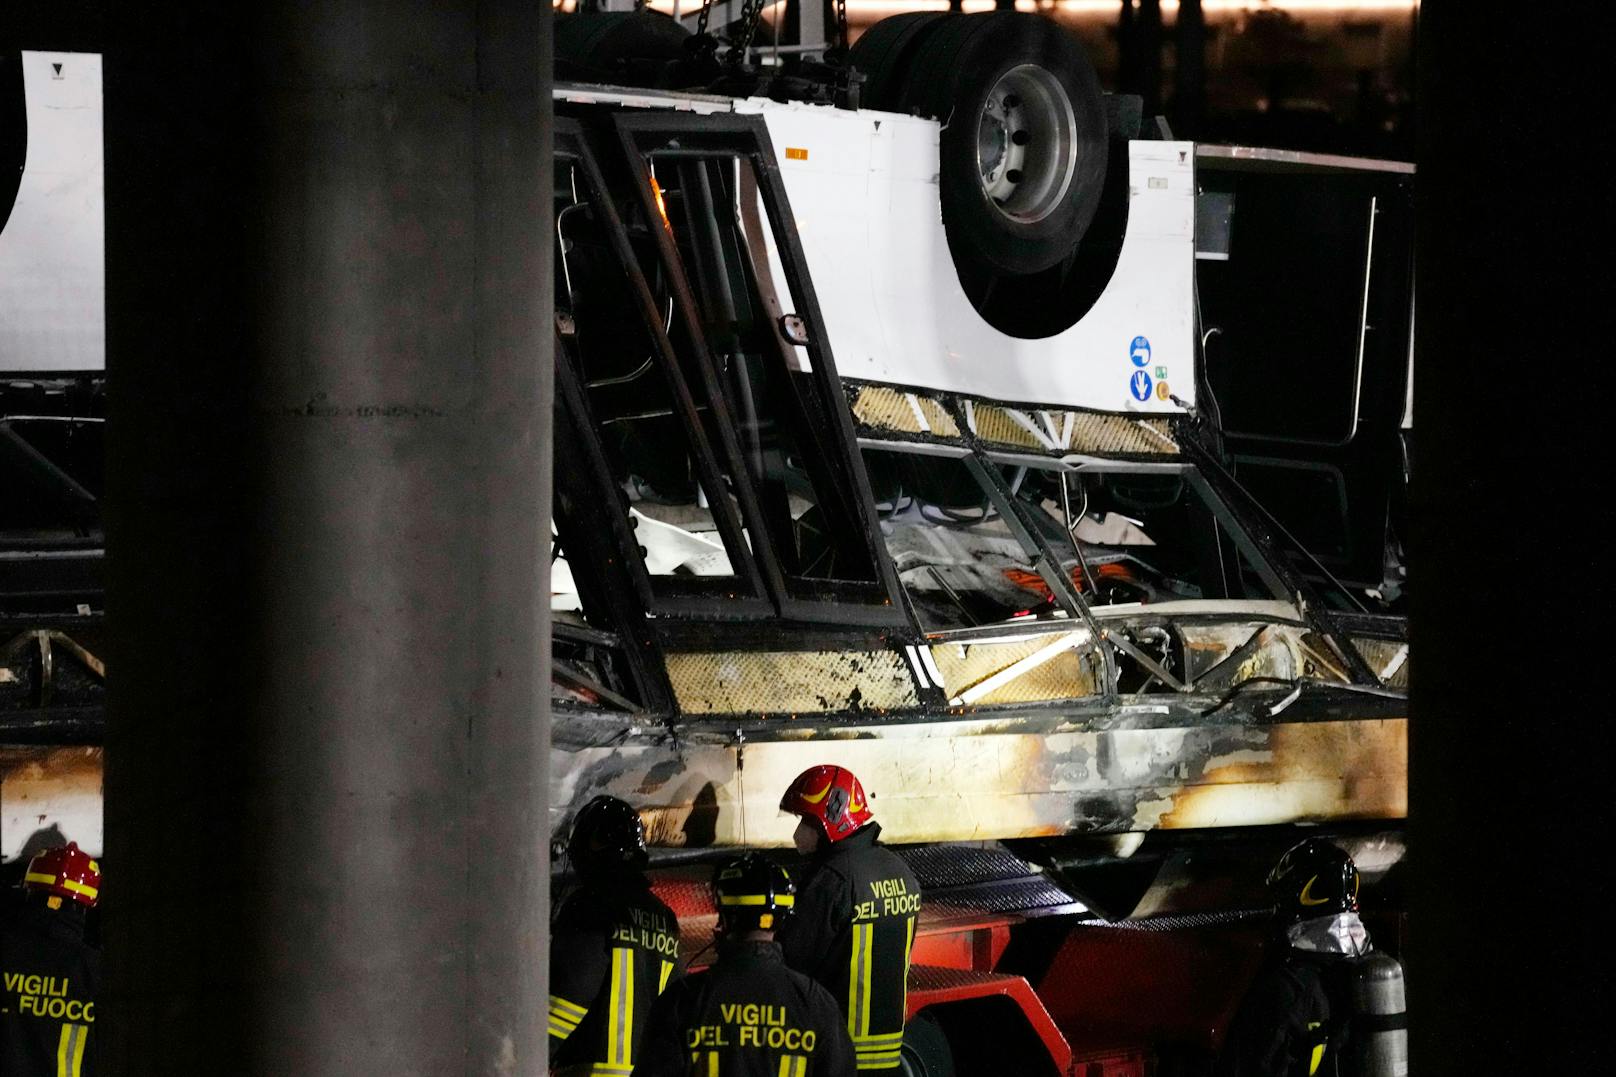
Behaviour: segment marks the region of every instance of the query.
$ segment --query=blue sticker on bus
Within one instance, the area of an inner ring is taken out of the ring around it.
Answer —
[[[1138,400],[1142,402],[1149,400],[1151,394],[1152,382],[1150,375],[1145,370],[1138,370],[1132,375],[1130,386],[1133,396]]]
[[[1148,366],[1151,355],[1151,346],[1147,337],[1141,335],[1134,337],[1130,344],[1130,357],[1134,365],[1142,368]]]

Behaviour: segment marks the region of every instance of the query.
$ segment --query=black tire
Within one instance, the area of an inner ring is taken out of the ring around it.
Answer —
[[[1103,98],[1095,72],[1079,44],[1055,22],[1038,15],[1010,12],[947,16],[919,30],[898,110],[934,117],[942,123],[939,170],[943,218],[955,260],[1000,273],[1028,274],[1052,267],[1072,256],[1093,218],[1104,187],[1108,154],[1108,133]]]
[[[900,1056],[900,1074],[904,1077],[955,1077],[956,1072],[951,1048],[941,1025],[929,1012],[922,1012],[909,1022],[905,1029]]]
[[[20,51],[11,51],[0,55],[0,233],[8,222],[18,194],[23,170],[26,164],[28,131],[25,90]]]
[[[612,77],[625,74],[631,62],[670,63],[685,58],[684,42],[691,34],[670,16],[650,10],[627,12],[593,12],[558,16],[555,21],[554,51],[556,60],[586,72]]]
[[[849,63],[867,77],[861,91],[860,107],[894,111],[899,106],[905,83],[905,76],[921,31],[946,13],[933,11],[898,14],[879,21],[866,30],[852,46],[849,56]]]

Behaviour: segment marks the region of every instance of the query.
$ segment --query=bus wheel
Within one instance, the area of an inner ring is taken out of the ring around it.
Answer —
[[[1057,23],[1032,13],[996,12],[946,17],[924,24],[915,36],[898,110],[933,117],[941,123],[938,169],[944,222],[956,263],[964,259],[1002,273],[1025,274],[1046,269],[1071,257],[1094,215],[1105,183],[1109,144],[1104,102],[1095,73],[1080,44]]]
[[[867,29],[852,47],[849,62],[867,78],[861,93],[860,105],[864,108],[893,111],[898,109],[909,65],[917,51],[915,47],[925,28],[947,14],[939,11],[903,12],[881,20]]]
[[[951,1048],[939,1022],[927,1012],[922,1012],[909,1022],[905,1030],[900,1056],[900,1074],[904,1077],[955,1077],[955,1069]]]

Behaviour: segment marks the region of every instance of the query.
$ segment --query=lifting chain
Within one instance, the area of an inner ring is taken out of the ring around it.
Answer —
[[[743,59],[755,34],[763,9],[771,0],[743,0],[740,18],[740,31],[730,39],[733,52],[732,59]],[[695,37],[700,38],[707,35],[712,11],[715,0],[704,0],[699,13]]]
[[[750,47],[760,21],[762,11],[768,0],[743,0],[740,22],[741,26],[738,40],[732,38],[732,46],[735,51],[733,59],[744,63],[747,51]]]
[[[841,50],[845,53],[849,48],[849,31],[847,15],[847,0],[836,0],[836,13],[838,36],[838,43]]]

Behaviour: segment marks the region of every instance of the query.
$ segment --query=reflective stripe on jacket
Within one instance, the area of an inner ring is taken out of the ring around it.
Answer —
[[[633,1077],[855,1077],[853,1049],[844,1026],[841,1009],[825,989],[806,976],[785,967],[779,946],[773,942],[722,943],[717,962],[709,969],[676,982],[656,1004]]]
[[[95,1002],[99,988],[100,954],[83,939],[82,914],[74,909],[53,910],[20,903],[7,911],[0,937],[0,1072],[5,1077],[92,1077],[95,1071],[92,1034],[96,1023]]]
[[[561,1077],[629,1077],[653,1002],[666,986],[678,960],[679,926],[671,911],[653,895],[642,876],[626,875],[614,879],[589,881],[562,904],[552,927],[548,1024],[551,1064]]]
[[[921,898],[920,883],[901,858],[876,843],[880,827],[873,822],[818,856],[796,899],[795,913],[777,934],[788,965],[813,977],[830,991],[843,1012],[861,1071],[897,1069],[906,1014],[906,980]]]

